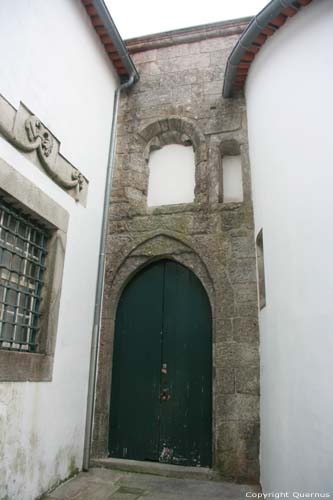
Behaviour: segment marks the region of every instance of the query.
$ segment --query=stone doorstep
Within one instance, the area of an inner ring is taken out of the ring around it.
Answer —
[[[133,488],[125,486],[121,486],[116,492],[111,495],[110,500],[138,500],[144,496],[146,492],[145,490]]]
[[[141,461],[112,458],[103,458],[99,459],[92,459],[90,462],[90,467],[100,467],[114,470],[137,473],[141,473],[161,476],[166,477],[185,479],[212,480],[217,481],[221,479],[218,472],[212,470],[212,469],[200,467],[191,467],[167,464],[163,464],[155,462]]]
[[[202,476],[188,479],[183,477],[179,478],[167,477],[156,474],[125,472],[99,466],[91,469],[87,472],[81,472],[75,477],[65,482],[46,496],[41,497],[45,500],[207,500],[246,500],[246,492],[259,492],[257,487],[226,482],[208,480]],[[179,473],[185,467],[179,467]],[[170,466],[171,470],[175,467],[179,466]],[[163,465],[166,469],[168,466]]]

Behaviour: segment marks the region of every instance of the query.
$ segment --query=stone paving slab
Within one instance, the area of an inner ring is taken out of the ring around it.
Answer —
[[[206,500],[246,500],[246,492],[258,491],[257,487],[216,481],[162,477],[145,474],[131,473],[99,468],[92,468],[88,472],[84,472],[60,486],[46,497],[45,500]]]

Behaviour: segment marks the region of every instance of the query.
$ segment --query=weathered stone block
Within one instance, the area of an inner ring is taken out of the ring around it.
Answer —
[[[155,61],[157,57],[157,50],[155,49],[137,53],[133,55],[133,60],[135,64],[142,64],[140,63]]]
[[[259,333],[258,320],[256,316],[252,317],[233,318],[233,336],[234,340],[241,342],[245,342],[250,343],[257,342],[259,339]]]
[[[250,467],[252,471],[251,473],[255,476],[258,471],[259,463],[258,457],[259,455],[260,429],[259,421],[238,420],[238,436],[239,442],[238,444],[239,454],[242,458],[243,470],[243,474],[246,478],[247,470]]]
[[[225,420],[248,420],[256,422],[258,421],[259,409],[259,396],[250,394],[216,394],[216,402],[219,412],[223,413]]]
[[[140,74],[145,75],[152,75],[161,74],[161,70],[160,65],[155,62],[157,61],[151,61],[147,62],[144,62],[137,65],[137,68]]]
[[[221,80],[214,81],[208,82],[203,83],[203,90],[204,94],[219,94],[220,96],[222,85],[223,87],[223,81]]]
[[[235,388],[237,393],[252,394],[259,394],[259,378],[260,374],[259,371],[259,367],[244,366],[246,367],[237,367],[235,370]]]
[[[191,253],[191,249],[184,244],[177,240],[161,235],[153,238],[135,248],[133,254],[136,255],[147,256],[170,255],[177,255],[181,253]]]
[[[149,141],[155,136],[158,135],[162,132],[161,126],[159,121],[154,121],[139,131],[138,134],[148,142]]]
[[[242,258],[240,259],[233,259],[228,261],[227,266],[227,271],[229,275],[230,279],[233,284],[244,283],[248,284],[246,285],[247,292],[251,294],[251,301],[252,299],[252,294],[251,287],[249,290],[248,283],[256,283],[256,260],[253,258]],[[244,292],[241,293],[242,297],[244,296]],[[255,292],[256,294],[256,287]]]
[[[159,60],[172,59],[176,57],[185,58],[190,57],[195,54],[199,54],[200,49],[198,44],[193,44],[186,43],[178,45],[173,45],[169,47],[161,48],[158,53],[159,55]]]
[[[233,351],[234,355],[234,360],[235,366],[244,367],[253,366],[251,367],[259,366],[259,349],[257,343],[253,344],[247,343],[234,343]]]
[[[238,283],[234,285],[235,296],[237,303],[246,303],[255,301],[257,298],[257,285],[252,279],[250,283],[242,284]]]
[[[236,366],[236,361],[237,355],[235,342],[229,341],[225,341],[221,342],[217,342],[215,345],[215,352],[216,366],[225,367],[232,367]]]
[[[229,203],[225,210],[221,213],[221,217],[222,231],[227,231],[241,226],[244,218],[242,211],[242,207],[240,203]]]
[[[232,319],[225,319],[223,315],[222,318],[218,316],[215,321],[215,342],[218,343],[232,341],[233,339],[233,328]]]
[[[231,367],[226,367],[222,368],[216,368],[215,372],[216,380],[216,392],[223,394],[231,394],[235,393],[235,370]]]
[[[244,317],[248,316],[253,317],[257,315],[258,315],[258,306],[257,297],[253,297],[254,300],[251,302],[237,303],[236,307],[235,308],[236,313],[235,316],[240,316]]]
[[[244,236],[234,237],[231,240],[231,254],[232,258],[236,258],[255,257],[255,250],[254,243],[253,234],[249,234],[248,236]]]

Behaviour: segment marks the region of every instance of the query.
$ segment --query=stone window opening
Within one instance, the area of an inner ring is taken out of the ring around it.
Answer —
[[[1,159],[0,160],[0,288],[0,382],[44,382],[52,380],[54,357],[58,324],[62,280],[69,218],[68,212],[34,184]]]
[[[195,181],[195,157],[192,147],[185,147],[191,144],[189,140],[186,144],[182,145],[178,144],[170,144],[163,146],[163,148],[154,150],[150,153],[148,162],[149,172],[147,203],[147,207],[155,207],[165,205],[174,205],[184,203],[194,203]]]
[[[165,205],[170,206],[188,203],[201,203],[207,201],[207,167],[208,149],[205,137],[196,124],[186,118],[175,116],[171,116],[160,120],[153,121],[137,132],[137,144],[141,159],[137,158],[137,162],[144,161],[146,165],[142,169],[145,184],[142,190],[144,203],[149,207],[153,207]],[[157,197],[153,191],[157,188]]]
[[[243,184],[242,161],[240,146],[238,142],[234,140],[230,140],[222,143],[221,148],[220,182],[219,197],[219,201],[224,203],[243,202],[244,198],[243,189]]]
[[[260,309],[263,309],[266,305],[266,295],[265,278],[264,257],[263,234],[263,229],[261,229],[258,234],[256,240],[256,249],[257,263],[258,285],[258,289],[259,301]]]

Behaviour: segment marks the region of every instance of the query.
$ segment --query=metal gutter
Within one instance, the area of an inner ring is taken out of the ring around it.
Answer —
[[[223,97],[227,98],[232,96],[233,85],[235,80],[238,67],[246,53],[250,48],[257,38],[267,26],[271,22],[279,16],[284,9],[289,8],[293,9],[296,13],[299,8],[309,2],[302,0],[298,2],[294,0],[271,0],[271,2],[254,17],[237,42],[228,59],[224,78],[223,93]]]
[[[114,96],[114,102],[109,150],[105,188],[104,196],[102,222],[100,241],[98,268],[96,287],[95,304],[91,347],[88,385],[87,408],[83,460],[83,470],[87,471],[89,469],[90,453],[92,437],[93,421],[95,405],[95,399],[98,351],[100,338],[100,331],[104,283],[106,247],[107,240],[109,207],[112,187],[112,177],[116,146],[117,126],[117,120],[120,96],[122,91],[129,88],[138,80],[139,76],[135,69],[127,81],[119,86],[116,90]]]
[[[135,66],[120,35],[116,26],[110,14],[108,9],[105,4],[104,0],[91,0],[91,3],[95,9],[98,16],[102,22],[105,29],[107,33],[112,40],[114,46],[130,78],[134,74],[134,82],[139,81],[139,75]]]

